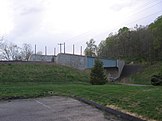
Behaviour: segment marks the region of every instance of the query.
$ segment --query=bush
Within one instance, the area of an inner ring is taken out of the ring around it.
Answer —
[[[98,59],[95,60],[95,65],[94,66],[91,70],[90,77],[90,83],[93,85],[102,85],[106,83],[107,82],[106,77],[104,72],[103,63]]]

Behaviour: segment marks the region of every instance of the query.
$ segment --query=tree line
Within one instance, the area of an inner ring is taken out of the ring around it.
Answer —
[[[105,40],[101,41],[96,50],[94,49],[96,46],[94,43],[96,42],[92,39],[88,42],[87,43],[87,47],[85,50],[85,55],[91,56],[96,56],[104,58],[108,58],[123,59],[127,61],[146,62],[161,61],[162,59],[162,16],[159,16],[154,22],[147,26],[141,26],[136,25],[133,29],[130,29],[126,27],[120,28],[117,33],[114,34],[110,33],[108,37]]]

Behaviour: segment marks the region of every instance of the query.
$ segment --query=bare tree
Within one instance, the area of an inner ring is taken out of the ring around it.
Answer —
[[[21,60],[21,55],[20,54],[21,48],[19,47],[15,44],[11,43],[4,42],[2,43],[1,44],[0,58],[3,60]]]
[[[32,48],[31,44],[24,43],[22,49],[21,50],[21,54],[22,60],[28,61],[30,56],[33,54]]]
[[[4,39],[3,38],[2,36],[0,39],[0,48],[2,44]]]
[[[2,55],[3,51],[2,46],[3,48],[3,37],[1,37],[0,40],[0,60],[2,60]]]

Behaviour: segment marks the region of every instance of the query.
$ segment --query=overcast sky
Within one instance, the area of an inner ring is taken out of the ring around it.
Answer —
[[[92,37],[98,45],[102,39],[103,40],[112,32],[117,32],[120,27],[126,26],[132,29],[136,24],[141,25],[147,25],[154,21],[158,16],[162,15],[162,0],[0,0],[0,36],[4,36],[5,39],[20,46],[24,43],[30,43],[34,50],[34,45],[37,44],[37,51],[44,51],[45,46],[47,46],[48,54],[53,54],[53,49],[56,48],[58,54],[59,50],[59,46],[58,43],[66,43],[66,53],[72,53],[72,45],[75,44],[75,53],[80,55],[80,46],[83,46],[84,50],[86,46],[86,41],[89,41]]]

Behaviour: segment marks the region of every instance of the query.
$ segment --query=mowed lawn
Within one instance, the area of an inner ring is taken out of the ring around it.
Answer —
[[[31,98],[35,97],[55,95],[74,96],[78,96],[86,99],[91,100],[103,105],[108,106],[114,106],[131,113],[137,114],[148,119],[162,120],[162,86],[157,87],[155,86],[130,86],[115,84],[111,84],[109,83],[105,85],[89,85],[89,74],[86,72],[80,71],[66,67],[53,64],[26,63],[24,64],[18,63],[20,64],[0,64],[0,99],[25,98]]]

